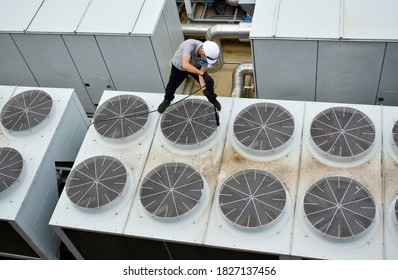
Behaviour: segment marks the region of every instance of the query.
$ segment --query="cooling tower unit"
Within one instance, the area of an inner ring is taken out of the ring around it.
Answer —
[[[257,1],[249,38],[252,42],[255,86],[259,98],[363,104],[398,105],[398,82],[395,78],[398,74],[398,33],[396,28],[398,20],[394,11],[398,9],[398,3],[390,0],[374,1],[370,0],[332,1],[320,2],[316,0],[295,1],[291,0],[272,0],[270,1]]]
[[[397,169],[398,157],[398,111],[396,107],[388,106],[382,106],[383,128],[383,157],[382,164],[384,195],[384,259],[398,259],[398,195],[398,189],[397,185],[398,175]]]
[[[48,224],[58,199],[58,189],[56,177],[56,162],[73,162],[83,140],[88,124],[88,119],[73,89],[10,87],[1,87],[2,95],[8,100],[1,99],[1,127],[2,133],[0,137],[0,228],[0,255],[11,258],[32,259],[57,259],[60,255],[60,240]],[[3,94],[7,91],[7,95]]]
[[[382,137],[381,116],[381,108],[377,106],[350,104],[320,103],[307,102],[305,110],[299,180],[295,212],[291,253],[294,256],[319,259],[383,259],[383,233],[381,157],[381,141]]]
[[[163,95],[151,93],[133,92],[105,91],[93,118],[75,162],[67,179],[66,184],[50,221],[51,225],[72,253],[78,259],[136,259],[135,255],[122,236],[123,230],[128,217],[131,206],[152,141],[157,124],[159,115],[156,109],[163,99]]]
[[[228,250],[224,258],[232,258],[232,254],[236,259],[246,258],[277,258],[281,255],[290,255],[291,237],[295,199],[299,168],[302,126],[305,103],[300,101],[287,101],[256,99],[234,99],[222,161],[205,240],[205,245],[214,248]],[[251,253],[248,257],[243,255]]]
[[[16,84],[29,86],[62,87],[74,88],[86,112],[92,115],[98,105],[104,90],[158,92],[163,94],[170,72],[170,61],[179,44],[184,40],[175,1],[171,0],[122,0],[115,2],[99,0],[73,0],[67,1],[51,0],[39,1],[17,0],[15,6],[8,1],[0,3],[0,11],[10,12],[0,20],[0,58],[3,63],[0,66],[0,83],[8,85]],[[22,13],[20,7],[24,7]]]
[[[152,241],[147,250],[140,251],[141,258],[150,259],[164,258],[181,259],[201,259],[206,258],[202,246],[208,221],[210,206],[213,196],[225,140],[232,99],[228,98],[217,97],[223,108],[219,113],[219,126],[217,126],[217,118],[214,106],[204,96],[192,96],[176,95],[172,105],[162,114],[144,170],[142,179],[129,216],[124,233],[129,240],[139,240],[142,244]]]

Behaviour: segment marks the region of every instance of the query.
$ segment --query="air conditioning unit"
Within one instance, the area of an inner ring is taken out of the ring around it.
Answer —
[[[151,146],[153,135],[156,129],[159,115],[156,111],[157,106],[163,101],[163,95],[151,93],[111,91],[104,91],[99,106],[96,110],[94,116],[60,198],[51,219],[50,224],[72,253],[78,259],[131,259],[135,258],[130,248],[126,244],[122,235],[143,168]]]
[[[291,254],[303,258],[328,259],[383,259],[383,236],[381,164],[381,141],[382,137],[381,116],[381,108],[377,106],[307,102],[304,116],[303,139],[298,190],[296,203]]]
[[[213,197],[220,163],[225,140],[232,99],[222,97],[218,98],[223,108],[220,112],[216,113],[212,104],[203,96],[192,96],[176,95],[172,105],[162,114],[144,170],[137,194],[134,199],[129,217],[123,234],[131,240],[140,240],[141,245],[148,241],[153,242],[146,249],[136,253],[141,254],[140,258],[167,258],[178,259],[203,258],[203,246],[210,208]],[[217,117],[219,113],[219,127],[217,123]]]
[[[0,135],[0,235],[0,255],[12,258],[33,259],[59,259],[60,240],[48,224],[50,218],[58,199],[58,189],[56,177],[56,161],[62,161],[73,162],[83,140],[88,124],[88,120],[82,107],[73,89],[13,87],[1,87],[1,109],[0,125],[2,133]]]
[[[305,102],[296,101],[288,101],[257,99],[234,99],[220,171],[206,235],[205,245],[210,247],[228,249],[237,253],[237,259],[244,252],[273,255],[277,258],[281,255],[289,255],[290,251],[295,199],[297,189],[300,159],[302,126]]]
[[[397,167],[398,161],[398,111],[396,107],[388,106],[382,106],[383,120],[383,159],[382,157],[384,193],[384,259],[398,259],[398,185],[397,187],[398,173]]]

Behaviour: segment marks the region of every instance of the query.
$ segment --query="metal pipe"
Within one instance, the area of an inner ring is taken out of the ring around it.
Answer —
[[[231,38],[236,38],[242,41],[249,41],[249,36],[251,28],[251,22],[241,22],[238,24],[218,24],[211,27],[207,30],[206,35],[206,40],[214,41],[218,44],[221,51],[221,43],[220,38],[226,39]],[[223,67],[224,61],[223,54],[220,50],[220,54],[216,63],[215,63],[209,67],[208,71],[213,72],[217,71]]]
[[[241,97],[242,95],[245,84],[245,79],[246,75],[250,75],[253,76],[253,64],[248,62],[245,62],[240,64],[234,69],[233,76],[233,81],[232,88],[231,97]]]
[[[231,6],[238,6],[239,4],[239,0],[226,0],[226,3]]]

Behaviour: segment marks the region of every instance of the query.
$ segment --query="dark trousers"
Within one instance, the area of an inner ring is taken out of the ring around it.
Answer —
[[[187,77],[188,75],[192,76],[199,84],[199,78],[197,74],[194,74],[186,71],[182,71],[177,68],[173,65],[172,64],[169,80],[165,90],[165,99],[171,101],[175,98],[174,97],[175,92],[177,89]]]

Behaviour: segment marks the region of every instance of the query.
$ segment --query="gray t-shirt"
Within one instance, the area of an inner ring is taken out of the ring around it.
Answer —
[[[206,69],[208,65],[208,63],[206,62],[202,62],[200,56],[198,56],[197,52],[199,48],[204,44],[200,41],[195,39],[187,39],[181,43],[174,55],[172,59],[172,64],[177,68],[182,71],[184,71],[183,67],[182,66],[183,56],[190,56],[190,63],[194,66],[198,68],[199,68],[203,65]]]

